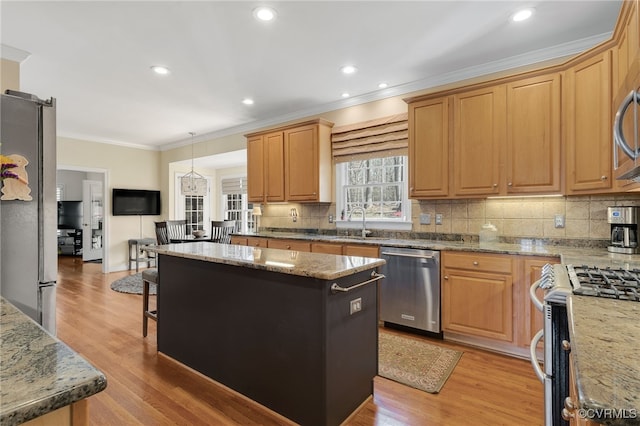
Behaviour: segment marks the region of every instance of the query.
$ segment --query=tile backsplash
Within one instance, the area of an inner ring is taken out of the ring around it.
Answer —
[[[634,195],[613,195],[554,197],[512,197],[506,198],[420,201],[412,200],[412,232],[423,233],[456,234],[478,235],[481,226],[487,222],[497,226],[499,237],[569,239],[609,239],[610,227],[606,219],[607,206],[640,206],[640,194]],[[324,231],[335,229],[335,223],[329,223],[329,214],[336,218],[336,204],[264,204],[260,224],[261,228],[296,229],[316,229]],[[554,228],[554,217],[561,214],[565,220],[565,228]],[[431,225],[420,225],[420,214],[431,214]],[[441,225],[435,225],[435,214],[443,214],[443,221]],[[291,216],[291,210],[296,207],[298,215],[295,222]]]

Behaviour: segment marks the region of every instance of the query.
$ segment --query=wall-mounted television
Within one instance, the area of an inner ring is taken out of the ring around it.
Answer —
[[[112,213],[114,216],[133,215],[161,215],[161,210],[160,191],[154,190],[122,189],[117,188],[112,189]]]
[[[82,229],[83,209],[82,201],[58,201],[57,205],[58,215],[58,229]]]

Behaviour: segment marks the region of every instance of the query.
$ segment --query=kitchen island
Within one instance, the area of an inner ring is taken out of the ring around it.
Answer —
[[[0,425],[18,425],[37,418],[38,425],[81,425],[88,424],[86,402],[86,398],[105,389],[107,383],[104,375],[66,345],[48,333],[4,298],[0,298]]]
[[[185,244],[171,244],[152,248],[158,255],[159,282],[157,335],[159,352],[205,375],[297,423],[307,425],[339,425],[373,394],[373,379],[377,372],[377,279],[375,268],[384,264],[382,259],[331,255],[203,242]]]

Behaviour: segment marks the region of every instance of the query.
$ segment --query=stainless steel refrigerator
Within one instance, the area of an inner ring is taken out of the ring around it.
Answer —
[[[56,116],[55,99],[44,101],[30,94],[9,90],[1,96],[0,113],[1,117],[0,140],[0,152],[4,155],[20,154],[27,159],[26,169],[32,201],[0,199],[0,294],[41,325],[52,334],[56,333],[57,226],[56,179]]]

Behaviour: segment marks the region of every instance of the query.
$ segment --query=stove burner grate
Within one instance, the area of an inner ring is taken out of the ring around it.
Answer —
[[[629,270],[592,267],[584,266],[573,267],[578,284],[574,286],[573,294],[610,298],[624,300],[640,301],[640,269]]]

